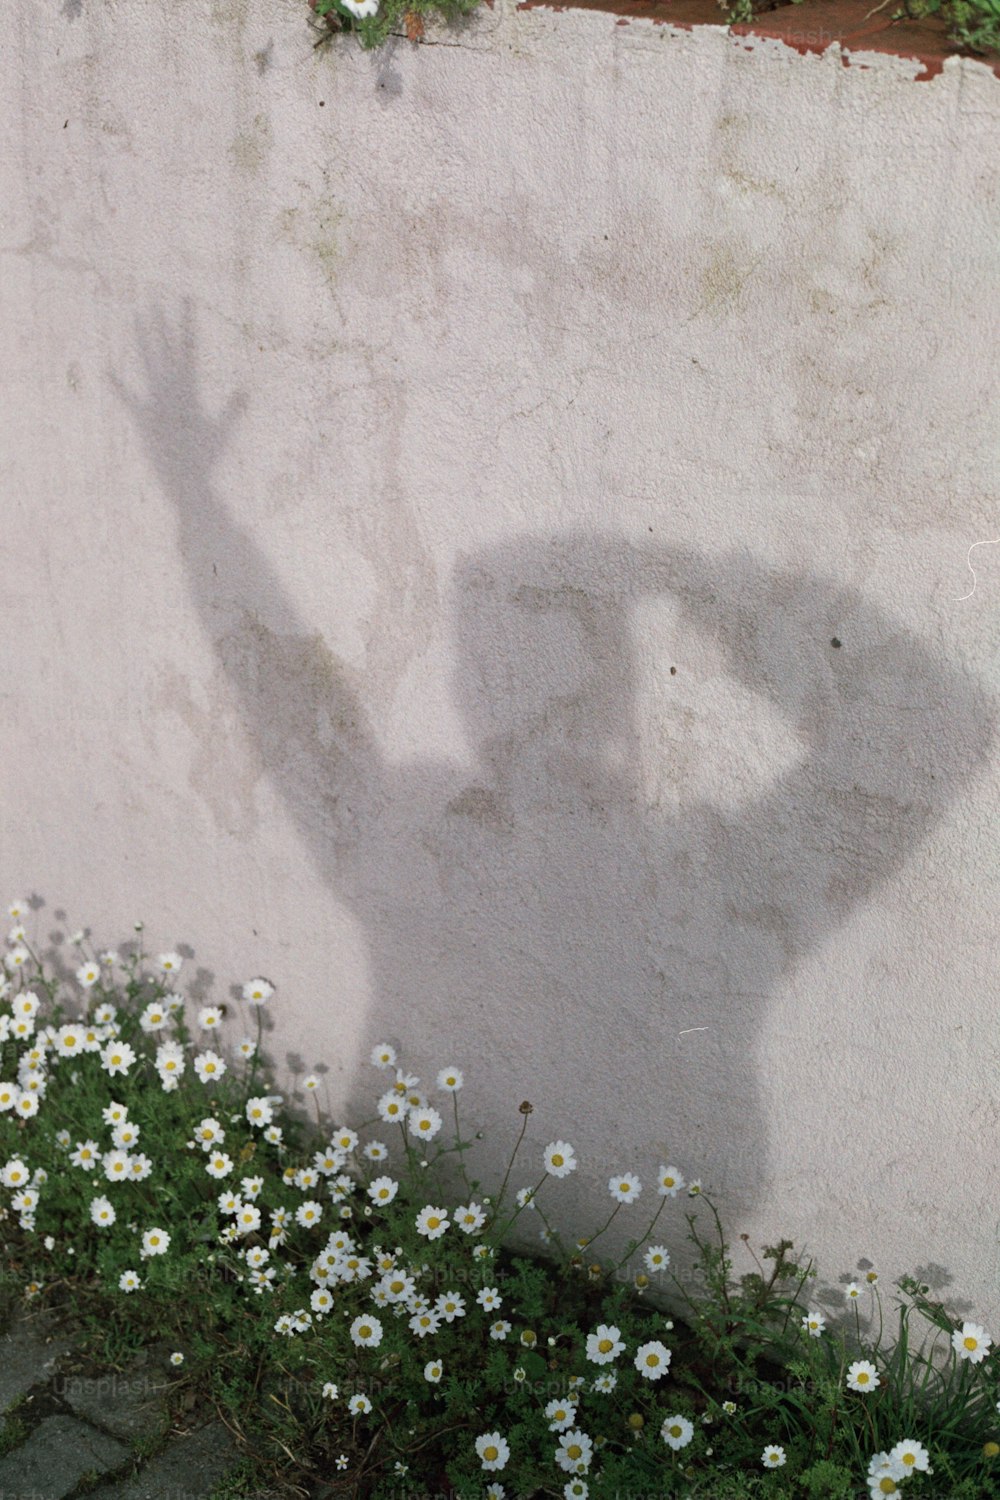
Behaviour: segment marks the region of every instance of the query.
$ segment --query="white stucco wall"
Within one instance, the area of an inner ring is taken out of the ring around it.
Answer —
[[[398,41],[374,57],[345,42],[314,53],[298,0],[70,0],[14,6],[0,58],[8,124],[0,150],[2,366],[4,880],[9,894],[40,893],[39,936],[89,923],[99,945],[123,940],[142,917],[154,952],[185,942],[216,996],[261,971],[276,982],[271,1053],[283,1071],[326,1063],[331,1112],[353,1110],[381,1081],[366,1057],[386,1037],[425,1080],[447,1062],[465,1068],[467,1115],[491,1130],[479,1161],[500,1161],[531,1100],[525,1185],[549,1139],[574,1142],[582,1170],[552,1193],[555,1221],[579,1233],[604,1216],[609,1173],[630,1168],[648,1183],[619,1240],[643,1225],[661,1160],[713,1185],[732,1233],[808,1245],[830,1286],[868,1256],[888,1279],[922,1265],[947,1268],[950,1298],[1000,1329],[997,1145],[997,714],[1000,548],[977,549],[975,594],[966,550],[998,534],[996,384],[1000,84],[982,64],[954,61],[930,84],[897,58],[862,69],[705,29],[690,34],[593,13],[493,10],[417,49]],[[680,1251],[686,1199],[662,1217],[663,1239]]]

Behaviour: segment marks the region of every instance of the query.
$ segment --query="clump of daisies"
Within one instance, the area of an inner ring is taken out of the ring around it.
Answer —
[[[26,903],[14,902],[0,986],[0,1203],[7,1273],[19,1275],[23,1296],[63,1295],[89,1311],[107,1342],[141,1331],[167,1343],[174,1390],[195,1390],[252,1432],[263,1485],[287,1476],[288,1455],[353,1474],[381,1500],[410,1488],[505,1496],[546,1493],[572,1500],[648,1492],[718,1497],[751,1476],[777,1493],[843,1494],[864,1483],[873,1496],[892,1494],[932,1472],[954,1492],[980,1481],[999,1452],[993,1341],[979,1324],[954,1322],[920,1284],[903,1282],[902,1336],[888,1351],[869,1330],[883,1319],[877,1273],[865,1267],[833,1307],[814,1295],[812,1266],[798,1264],[789,1240],[768,1248],[738,1280],[713,1197],[673,1163],[625,1164],[602,1182],[592,1232],[563,1241],[561,1185],[587,1163],[557,1130],[545,1146],[526,1144],[529,1102],[497,1188],[469,1176],[473,1138],[463,1122],[464,1071],[450,1058],[422,1081],[385,1041],[373,1046],[374,1100],[368,1118],[350,1123],[324,1114],[320,1071],[299,1083],[312,1116],[298,1117],[269,1081],[261,1048],[263,1011],[273,1005],[277,987],[263,976],[240,981],[234,1006],[185,999],[184,956],[173,948],[148,958],[139,939],[120,950],[89,951],[84,932],[70,939],[73,961],[48,974],[32,941]],[[676,1271],[667,1242],[685,1220],[698,1275]],[[915,1353],[905,1321],[916,1311],[932,1323],[942,1347]],[[537,1256],[511,1249],[512,1232],[532,1224],[540,1236]],[[623,1256],[604,1251],[612,1223],[631,1233]],[[675,1322],[654,1290],[668,1291],[687,1313]]]

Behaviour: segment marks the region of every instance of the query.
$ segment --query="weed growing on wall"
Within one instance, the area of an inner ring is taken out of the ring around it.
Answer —
[[[369,50],[381,46],[389,35],[403,30],[411,41],[419,41],[424,35],[425,17],[436,15],[451,23],[478,8],[479,0],[309,0],[309,4],[317,19],[316,24],[321,34],[317,46],[321,45],[339,32],[354,32],[362,46]]]
[[[983,55],[1000,52],[1000,0],[903,0],[902,6],[891,13],[891,20],[920,19],[940,16],[948,25],[947,41],[956,49],[961,48]],[[737,0],[719,0],[720,8],[725,12],[728,23],[748,25],[759,15],[802,0]],[[895,0],[884,0],[866,13],[870,16],[886,9]]]
[[[372,1049],[378,1097],[369,1119],[341,1125],[323,1117],[316,1074],[301,1080],[316,1121],[297,1118],[268,1081],[261,1049],[262,1017],[276,990],[262,977],[243,984],[237,1012],[184,999],[180,954],[143,955],[140,939],[126,950],[89,953],[81,933],[67,974],[48,972],[28,929],[33,913],[15,901],[0,985],[0,1203],[7,1293],[69,1307],[91,1332],[91,1351],[112,1362],[150,1339],[165,1343],[177,1410],[217,1408],[245,1445],[245,1495],[340,1477],[344,1495],[541,1498],[812,1496],[812,1500],[898,1495],[955,1500],[998,1496],[998,1358],[986,1329],[954,1320],[915,1280],[900,1281],[895,1339],[884,1338],[882,1294],[874,1270],[847,1287],[841,1322],[810,1300],[814,1274],[782,1239],[737,1279],[718,1210],[710,1195],[671,1164],[659,1164],[650,1184],[625,1167],[611,1178],[592,1233],[566,1245],[549,1220],[563,1180],[579,1168],[573,1143],[556,1138],[536,1157],[523,1146],[531,1105],[526,1101],[502,1180],[489,1190],[468,1175],[463,1072],[448,1060],[426,1091],[386,1043]],[[629,1216],[640,1224],[623,1257],[602,1253],[602,1236]],[[536,1257],[511,1250],[511,1231],[533,1221],[544,1244]],[[695,1253],[694,1270],[674,1269],[666,1240],[684,1230]],[[655,1287],[672,1293],[674,1318],[649,1296]]]

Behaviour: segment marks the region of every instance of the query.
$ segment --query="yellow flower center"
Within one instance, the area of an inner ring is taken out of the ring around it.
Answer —
[[[488,1445],[484,1450],[484,1459],[488,1462],[493,1462],[499,1457],[499,1451],[497,1447],[493,1445]]]
[[[967,1350],[974,1351],[978,1346],[978,1342],[974,1337],[968,1336],[963,1341],[964,1346]]]
[[[598,1350],[602,1353],[607,1353],[611,1351],[613,1347],[613,1341],[607,1338],[604,1338],[598,1341]]]
[[[677,1424],[672,1424],[668,1430],[671,1436],[675,1438],[680,1438],[682,1434],[682,1428]]]
[[[430,1216],[427,1221],[428,1227],[432,1229],[438,1228],[441,1222],[440,1217],[434,1216]]]
[[[865,1371],[859,1371],[856,1376],[856,1383],[860,1385],[867,1384],[869,1380],[869,1374]]]
[[[567,1447],[567,1456],[574,1460],[579,1460],[582,1456],[582,1447],[578,1444],[572,1444]]]
[[[559,1167],[564,1164],[564,1157],[560,1154],[557,1153],[552,1155],[552,1165]]]
[[[879,1482],[879,1489],[882,1494],[893,1494],[897,1493],[897,1487],[896,1483],[890,1476],[886,1475],[881,1478]]]
[[[655,1353],[651,1353],[646,1356],[645,1361],[648,1367],[655,1368],[660,1362],[659,1356]]]
[[[626,1182],[622,1182],[618,1185],[621,1192],[628,1192],[630,1185]]]
[[[369,1338],[372,1331],[370,1325],[363,1325],[359,1330],[359,1337],[364,1338]]]

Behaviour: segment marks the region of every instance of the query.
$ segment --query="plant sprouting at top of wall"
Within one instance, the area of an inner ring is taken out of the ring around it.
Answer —
[[[415,43],[424,35],[424,17],[435,13],[451,23],[477,9],[480,0],[307,0],[316,17],[315,25],[321,34],[316,47],[328,42],[339,32],[354,32],[363,47],[368,50],[381,46],[389,35],[404,30],[407,37]]]
[[[314,25],[320,34],[317,47],[329,42],[339,32],[355,32],[363,48],[370,50],[381,46],[389,35],[404,31],[409,40],[416,43],[424,36],[424,17],[435,12],[451,23],[476,9],[481,0],[307,0],[316,18]],[[947,42],[956,50],[962,49],[981,55],[1000,51],[1000,0],[903,0],[903,5],[892,13],[892,21],[941,17],[948,25]],[[752,24],[755,16],[798,0],[717,0],[729,24]],[[885,9],[893,0],[882,0],[868,15]]]

